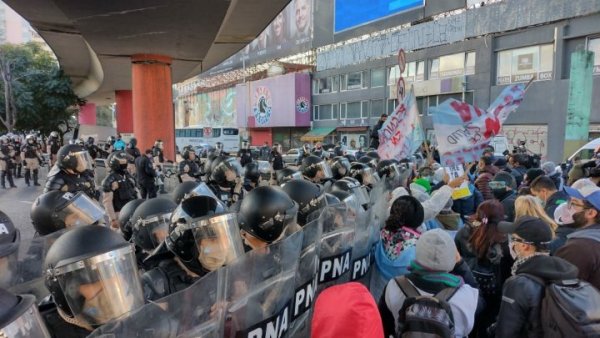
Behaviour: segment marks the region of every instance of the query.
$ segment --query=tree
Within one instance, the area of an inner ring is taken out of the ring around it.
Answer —
[[[0,95],[0,120],[7,131],[11,132],[16,129],[23,130],[38,130],[46,134],[54,130],[63,134],[74,128],[73,116],[77,116],[78,104],[83,103],[73,92],[69,78],[65,75],[52,55],[35,42],[20,45],[8,44],[0,45],[0,91],[5,95]]]

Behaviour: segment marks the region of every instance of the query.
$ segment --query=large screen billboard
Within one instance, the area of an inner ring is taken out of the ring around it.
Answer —
[[[425,0],[335,0],[334,19],[334,33],[338,33],[344,31],[392,16],[402,12],[422,7],[425,5]]]

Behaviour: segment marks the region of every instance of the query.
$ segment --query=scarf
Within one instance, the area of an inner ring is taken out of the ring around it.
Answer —
[[[530,259],[536,256],[547,255],[549,255],[547,253],[537,252],[536,252],[532,254],[532,255],[516,259],[511,269],[511,273],[513,276],[517,274],[517,270],[519,269],[521,265],[528,261]]]
[[[417,231],[404,226],[399,229],[395,231],[390,231],[384,228],[381,232],[381,237],[384,250],[386,254],[390,260],[394,260],[398,258],[403,251],[407,249],[415,246],[417,240],[421,234]]]
[[[430,270],[424,267],[414,260],[410,264],[409,271],[413,274],[418,278],[426,282],[440,283],[448,287],[458,288],[464,284],[462,277],[452,274],[448,272],[443,272]]]

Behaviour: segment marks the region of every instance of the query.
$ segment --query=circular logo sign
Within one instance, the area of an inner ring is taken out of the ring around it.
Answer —
[[[272,102],[270,90],[266,87],[262,86],[258,86],[255,91],[255,103],[253,107],[253,113],[257,125],[265,125],[269,123],[272,111]]]
[[[310,105],[309,101],[306,97],[300,96],[302,97],[298,97],[296,101],[296,110],[301,113],[303,114],[309,111],[309,107]]]

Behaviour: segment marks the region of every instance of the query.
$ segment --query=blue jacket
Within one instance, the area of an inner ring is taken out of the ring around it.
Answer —
[[[466,219],[466,217],[475,214],[476,211],[479,204],[483,202],[483,197],[480,191],[471,183],[469,183],[469,188],[471,192],[471,196],[456,200],[453,201],[452,210],[460,214],[462,219]]]
[[[381,276],[388,280],[397,276],[408,274],[408,267],[410,266],[410,262],[415,259],[416,253],[416,247],[414,246],[403,250],[399,256],[394,260],[389,259],[384,250],[382,241],[378,241],[375,251],[375,260],[376,266]]]

